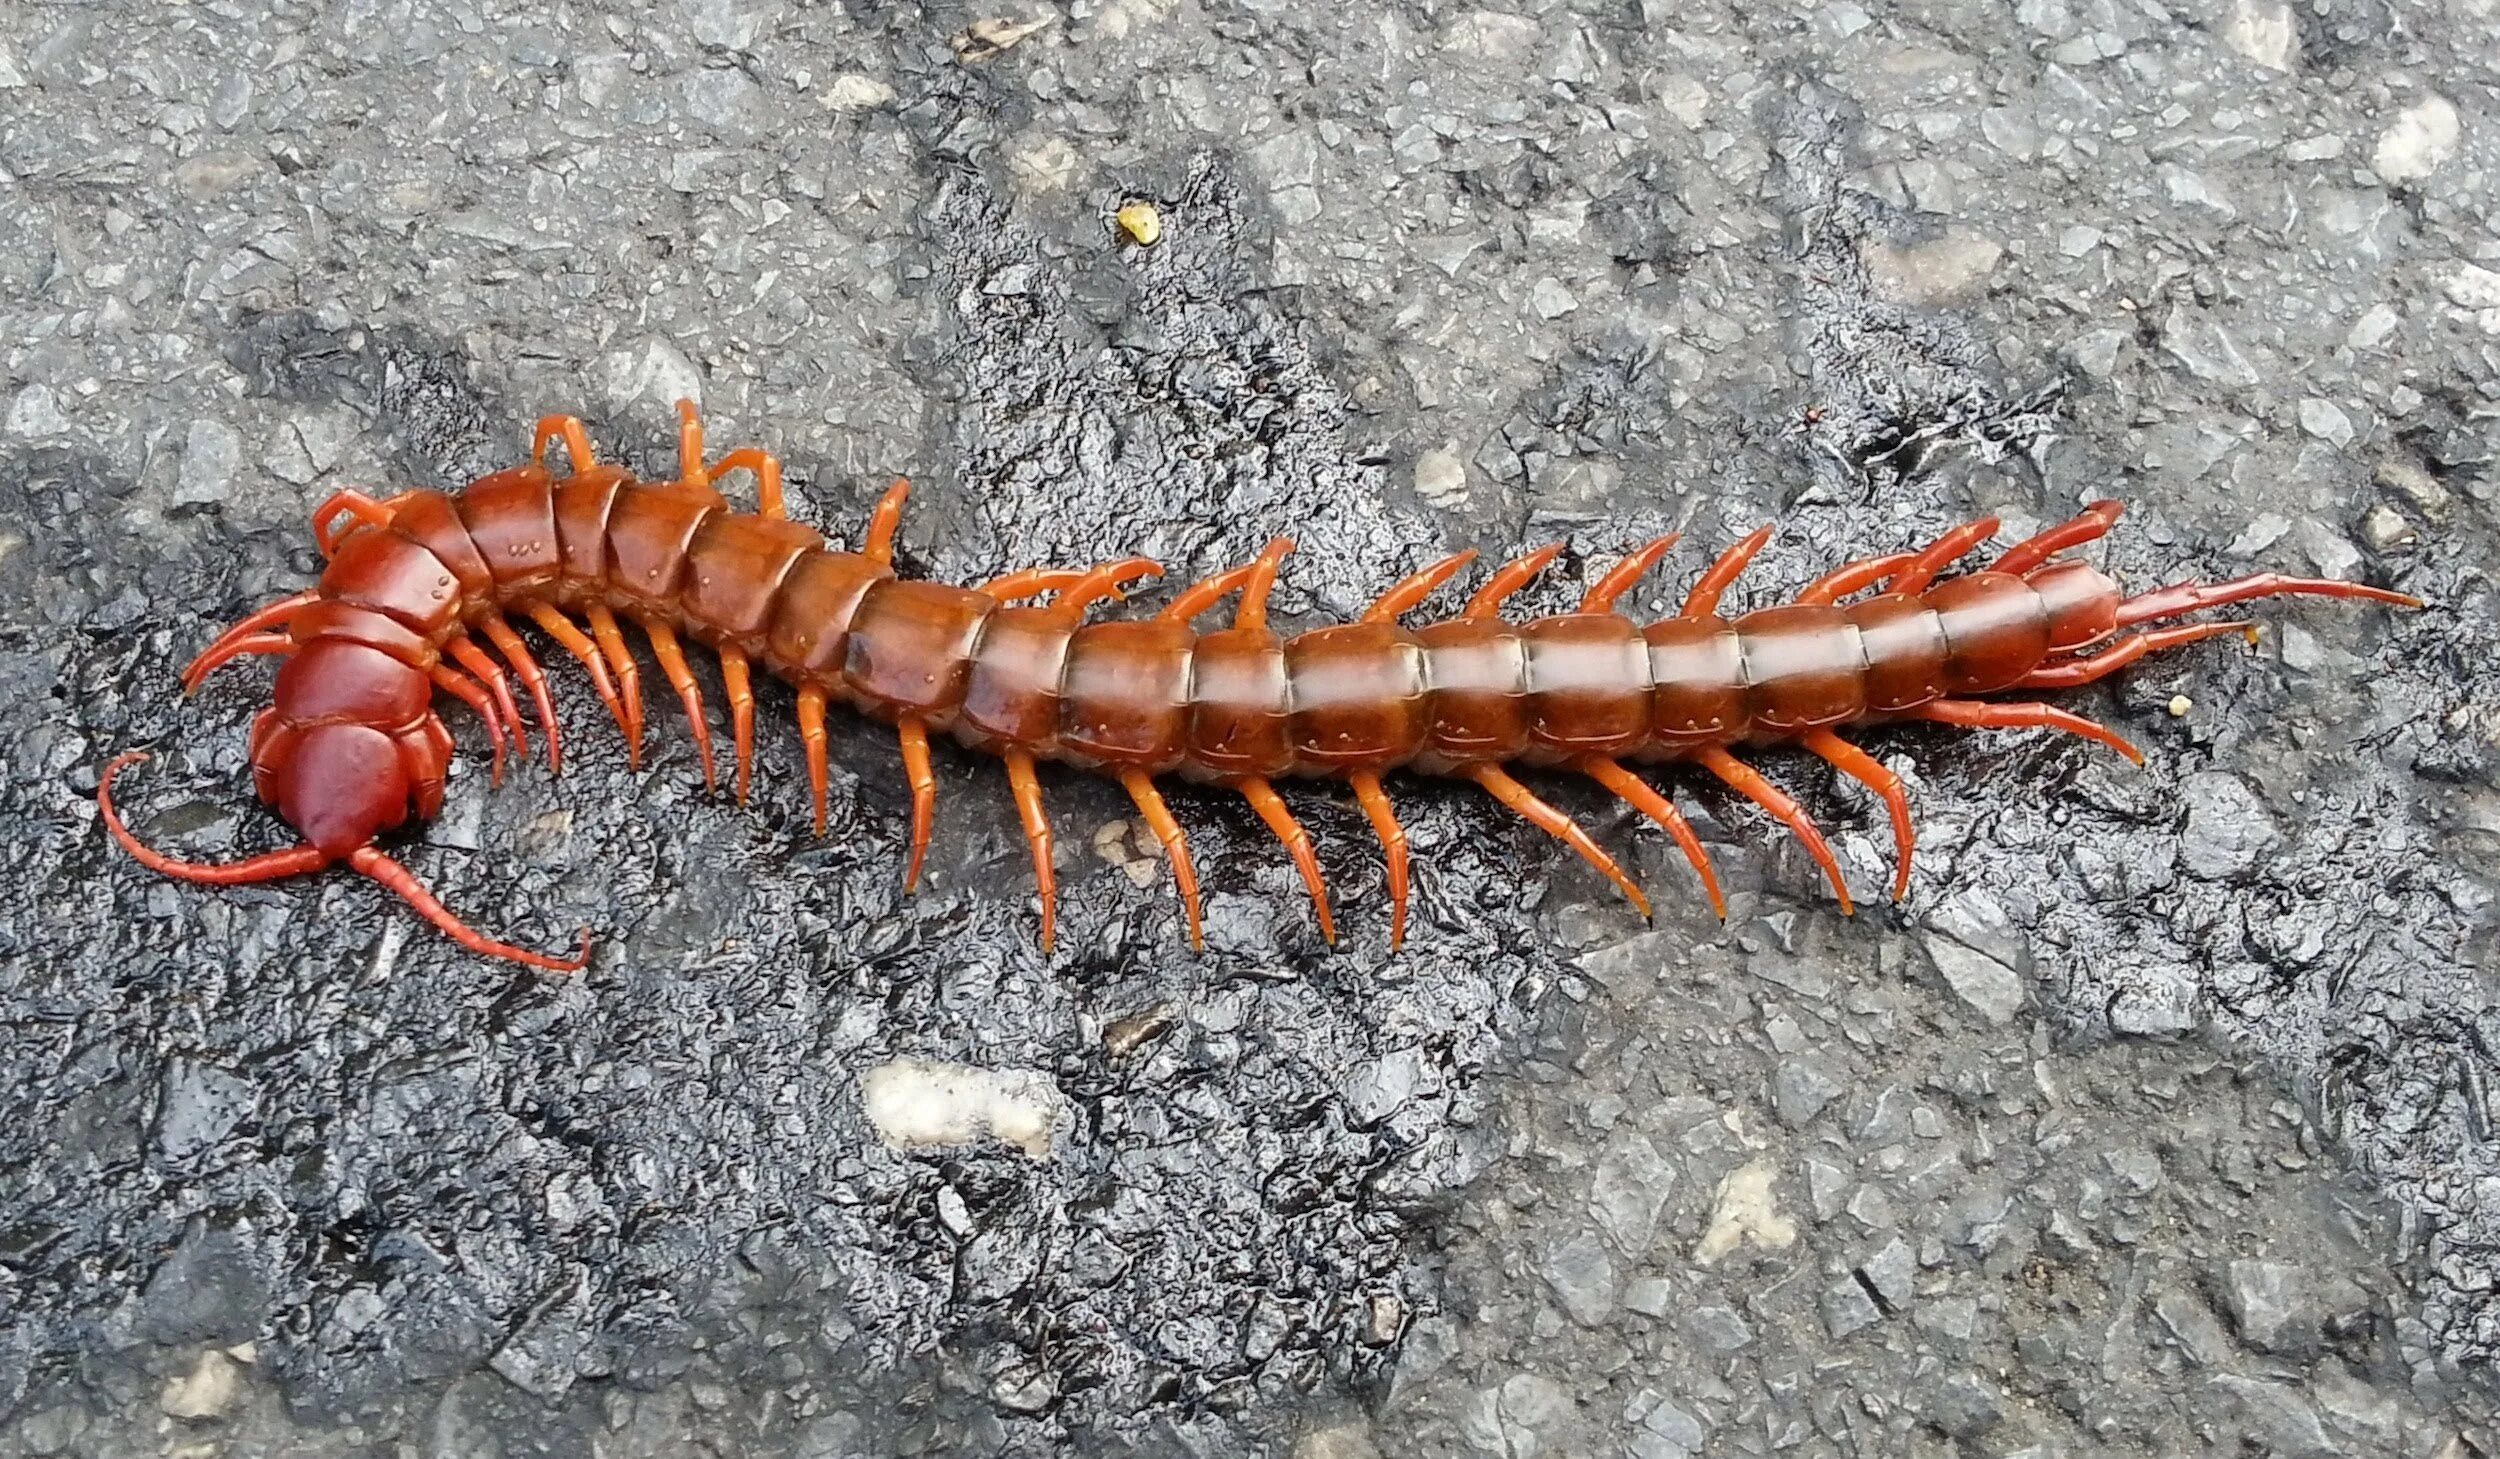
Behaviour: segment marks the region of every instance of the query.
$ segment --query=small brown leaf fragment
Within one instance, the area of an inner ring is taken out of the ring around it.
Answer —
[[[1046,15],[1030,21],[1014,21],[1002,17],[979,20],[949,39],[959,64],[972,65],[989,61],[1030,36],[1050,25],[1057,17]]]

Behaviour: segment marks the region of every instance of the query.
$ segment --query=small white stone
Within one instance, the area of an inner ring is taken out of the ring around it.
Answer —
[[[1711,1219],[1694,1250],[1694,1260],[1706,1266],[1747,1243],[1767,1249],[1783,1249],[1796,1241],[1796,1224],[1777,1210],[1774,1197],[1775,1166],[1768,1160],[1757,1160],[1730,1173],[1720,1182]]]
[[[1550,275],[1539,279],[1531,290],[1530,303],[1540,317],[1550,320],[1569,314],[1578,308],[1578,301],[1560,281]]]
[[[13,400],[7,415],[7,428],[11,435],[32,439],[47,439],[67,434],[70,423],[59,407],[57,397],[49,387],[41,384],[30,384],[22,389]]]
[[[2461,145],[2461,123],[2453,104],[2433,94],[2398,114],[2394,122],[2382,133],[2372,156],[2372,169],[2384,182],[2403,183],[2425,178],[2456,155]]]
[[[2449,263],[2439,274],[2438,282],[2445,296],[2459,307],[2476,310],[2500,309],[2500,273],[2461,260]]]
[[[1981,286],[2003,257],[2003,247],[1986,237],[1956,230],[1939,239],[1908,248],[1887,245],[1867,246],[1862,253],[1873,280],[1889,295],[1915,304],[1938,304],[1965,295]]]
[[[2340,449],[2350,444],[2356,434],[2350,418],[2337,404],[2319,397],[2306,397],[2299,403],[2298,416],[2302,429],[2312,437],[2326,441]]]
[[[170,1381],[160,1394],[159,1407],[165,1414],[178,1419],[208,1419],[218,1417],[232,1408],[240,1394],[240,1366],[221,1351],[204,1352],[191,1373]]]
[[[1463,16],[1447,26],[1442,43],[1449,48],[1495,59],[1523,57],[1537,42],[1540,34],[1537,22],[1527,17],[1487,10]]]
[[[2261,66],[2274,71],[2289,73],[2295,69],[2299,52],[2297,23],[2289,5],[2279,0],[2235,0],[2221,27],[2222,40],[2234,51]]]
[[[2065,257],[2076,258],[2084,256],[2100,245],[2105,235],[2098,229],[2087,224],[2077,224],[2068,227],[2061,233],[2060,250]]]
[[[193,420],[188,427],[174,491],[174,502],[179,505],[197,505],[223,499],[231,486],[241,462],[241,438],[234,429],[220,421],[205,418]]]
[[[618,405],[648,402],[671,408],[681,398],[702,405],[702,378],[695,364],[674,343],[654,335],[638,346],[613,351],[602,357],[608,397]]]
[[[1465,467],[1453,448],[1445,447],[1421,453],[1414,468],[1414,484],[1418,495],[1428,503],[1448,511],[1463,506],[1467,498]]]
[[[855,72],[838,76],[830,83],[820,98],[824,106],[833,111],[851,113],[872,110],[894,99],[895,94],[891,86],[872,76]]]
[[[2363,539],[2374,551],[2385,553],[2412,546],[2418,539],[2418,532],[2403,516],[2384,502],[2372,506],[2362,519],[2360,528]]]
[[[964,1146],[988,1137],[1016,1147],[1035,1160],[1046,1158],[1067,1113],[1067,1100],[1045,1073],[1034,1070],[993,1070],[943,1062],[899,1059],[868,1071],[862,1080],[863,1111],[882,1140],[891,1147],[904,1150]]]
[[[2390,305],[2382,302],[2373,306],[2358,319],[2348,333],[2346,343],[2348,347],[2356,349],[2371,349],[2383,342],[2396,327],[2402,316]]]
[[[2346,151],[2346,140],[2339,135],[2323,134],[2286,144],[2284,156],[2293,162],[2314,162],[2340,158]]]

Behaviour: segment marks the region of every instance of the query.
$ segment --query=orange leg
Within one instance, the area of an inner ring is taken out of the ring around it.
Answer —
[[[1139,580],[1158,578],[1164,573],[1162,567],[1148,559],[1137,557],[1099,565],[1086,571],[1079,579],[1061,591],[1053,606],[1071,620],[1080,616],[1095,603],[1107,598],[1125,601],[1125,587]]]
[[[564,441],[575,474],[586,472],[596,465],[596,457],[582,422],[578,417],[567,415],[551,415],[538,419],[533,430],[532,462],[543,468],[548,446],[559,437]]]
[[[2118,605],[2115,626],[2122,628],[2197,611],[2276,595],[2305,595],[2377,601],[2419,610],[2422,600],[2406,594],[2341,580],[2291,578],[2277,573],[2262,573],[2214,584],[2189,581],[2128,598]]]
[[[1643,778],[1609,758],[1590,756],[1579,761],[1577,768],[1630,804],[1670,834],[1696,872],[1716,915],[1724,922],[1727,914],[1724,897],[1713,866],[1688,820]]]
[[[1769,525],[1765,525],[1723,552],[1696,583],[1680,610],[1682,616],[1705,616],[1715,613],[1719,602],[1725,591],[1741,574],[1770,538],[1774,529]]]
[[[716,779],[709,728],[697,682],[672,629],[655,618],[637,619],[650,642],[664,676],[678,695],[690,722],[690,728],[702,766],[707,792],[716,790]]]
[[[591,940],[588,928],[582,930],[580,952],[572,959],[559,959],[525,950],[488,938],[472,929],[450,912],[404,867],[369,844],[351,853],[347,859],[352,867],[395,893],[435,926],[474,953],[554,972],[580,971],[588,962]]]
[[[1577,611],[1586,614],[1611,612],[1617,598],[1636,584],[1680,539],[1681,533],[1670,533],[1652,541],[1619,561],[1585,593]]]
[[[1149,776],[1134,769],[1123,772],[1120,780],[1165,851],[1185,908],[1192,950],[1203,951],[1202,921],[1198,886],[1185,835]]]
[[[2057,553],[2104,536],[2116,522],[2124,508],[2117,501],[2103,500],[2091,503],[2075,518],[2041,532],[2011,548],[1989,567],[1988,571],[2020,575],[2027,572]]]
[[[826,829],[829,772],[826,715],[827,695],[821,688],[811,686],[801,689],[797,697],[797,715],[805,752],[814,810],[814,830],[821,837]]]
[[[308,844],[225,864],[196,863],[168,857],[146,846],[126,827],[111,799],[111,786],[118,773],[127,766],[153,758],[145,751],[126,751],[108,763],[100,777],[97,798],[99,813],[109,834],[132,857],[153,872],[181,880],[208,885],[240,885],[274,880],[317,870],[329,864],[329,856]]]
[[[1157,615],[1163,621],[1187,623],[1194,619],[1227,594],[1239,589],[1245,594],[1234,625],[1238,627],[1264,627],[1266,599],[1282,558],[1294,549],[1293,538],[1279,537],[1271,540],[1253,561],[1218,574],[1187,588]]]
[[[754,697],[752,692],[749,660],[742,650],[733,645],[723,644],[718,650],[726,697],[730,703],[735,765],[735,790],[737,802],[744,806],[748,797],[753,739]]]
[[[1954,529],[1913,557],[1909,565],[1886,585],[1886,593],[1913,597],[1923,593],[1939,573],[1995,535],[2000,525],[1999,519],[1989,515]]]
[[[1053,835],[1044,808],[1033,756],[1023,751],[1007,750],[1002,753],[1018,812],[1031,851],[1040,905],[1040,944],[1046,955],[1055,949],[1055,876]]]
[[[1848,563],[1812,583],[1798,595],[1795,601],[1800,604],[1829,605],[1848,595],[1902,571],[1915,561],[1915,554],[1899,554]]]
[[[679,419],[678,468],[678,484],[702,490],[709,487],[710,475],[704,463],[704,433],[696,406],[690,399],[680,398],[674,404]]]
[[[1419,604],[1441,585],[1472,562],[1478,554],[1472,548],[1453,554],[1396,582],[1374,602],[1360,618],[1366,622],[1390,622]]]
[[[2254,645],[2257,631],[2255,625],[2241,620],[2176,626],[2124,637],[2092,657],[2062,660],[2036,670],[2007,687],[2019,689],[2068,689],[2094,683],[2154,652],[2232,634],[2246,634]]]
[[[759,514],[767,518],[786,519],[783,483],[783,467],[779,459],[755,447],[745,447],[728,453],[715,463],[714,472],[719,475],[742,469],[749,470],[757,478]]]
[[[605,662],[591,638],[560,611],[545,601],[532,601],[525,610],[533,621],[577,659],[591,677],[596,691],[622,733],[629,723]]]
[[[862,555],[881,565],[890,565],[894,540],[909,487],[908,480],[898,478],[880,499],[873,511],[862,548]]]
[[[331,530],[333,520],[340,511],[348,511],[364,524],[386,528],[394,518],[394,509],[352,489],[337,491],[314,510],[311,523],[317,546],[325,558],[334,556],[342,534]]]
[[[1969,728],[2055,728],[2101,744],[2139,765],[2145,763],[2143,753],[2129,741],[2100,724],[2049,704],[2023,702],[2003,703],[1963,700],[1937,700],[1900,712],[1900,716]]]
[[[1479,765],[1463,772],[1495,796],[1497,800],[1550,834],[1564,841],[1621,889],[1645,919],[1651,916],[1650,902],[1608,853],[1601,849],[1574,820],[1537,797],[1497,766]]]
[[[1232,782],[1290,853],[1314,901],[1318,924],[1326,942],[1333,947],[1336,941],[1332,914],[1322,874],[1310,838],[1266,779],[1259,777],[1243,777]]]
[[[1497,618],[1503,602],[1523,588],[1554,561],[1564,551],[1564,544],[1557,541],[1503,565],[1468,601],[1460,616],[1471,619]]]
[[[500,614],[489,613],[480,622],[479,626],[493,646],[502,654],[531,696],[537,716],[547,736],[550,775],[561,774],[560,731],[544,675],[524,643]]]
[[[1403,945],[1409,890],[1408,840],[1376,773],[1354,773],[1347,778],[1384,848],[1388,885],[1392,900],[1391,944],[1393,952]]]
[[[906,716],[897,722],[901,751],[912,796],[913,835],[904,888],[907,896],[915,891],[932,833],[936,788],[925,722],[916,717]]]
[[[644,726],[644,712],[639,686],[638,666],[611,610],[602,603],[592,602],[584,610],[597,646],[614,671],[618,698],[624,713],[623,727],[629,754],[629,768],[638,769]]]
[[[472,640],[464,634],[450,639],[444,646],[446,651],[472,675],[485,685],[498,711],[504,718],[514,742],[516,754],[525,760],[530,752],[525,730],[503,669]]]
[[[1711,745],[1695,750],[1695,759],[1731,788],[1750,799],[1791,830],[1826,875],[1833,886],[1844,914],[1854,915],[1854,906],[1840,867],[1824,837],[1799,805],[1792,799],[1722,747]]]
[[[1874,758],[1826,728],[1810,732],[1803,741],[1805,747],[1869,789],[1886,804],[1896,845],[1897,869],[1892,888],[1892,900],[1897,903],[1905,897],[1911,877],[1915,834],[1905,789],[1898,777]]]
[[[1019,601],[1062,590],[1082,580],[1086,573],[1083,569],[1028,568],[1003,574],[978,586],[974,591],[996,598],[1002,603]]]
[[[486,727],[492,749],[490,784],[500,787],[504,769],[506,739],[492,700],[485,689],[473,679],[445,665],[437,663],[429,674],[433,683],[461,700],[474,710]]]
[[[306,590],[266,605],[234,624],[185,668],[181,677],[186,693],[194,692],[206,675],[234,655],[232,645],[261,632],[279,627],[320,598],[317,590]]]

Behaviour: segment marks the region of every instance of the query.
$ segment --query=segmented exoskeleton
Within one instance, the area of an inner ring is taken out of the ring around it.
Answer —
[[[557,971],[587,963],[522,950],[471,931],[373,843],[385,830],[439,813],[453,741],[430,705],[437,687],[469,703],[486,723],[500,784],[507,734],[523,756],[529,741],[504,665],[523,683],[559,769],[560,735],[543,676],[508,615],[527,617],[584,665],[639,764],[644,708],[622,621],[637,623],[688,716],[708,787],[714,775],[709,728],[683,639],[716,652],[730,706],[737,797],[749,790],[756,665],[792,683],[820,833],[828,784],[826,708],[836,700],[897,728],[914,810],[907,888],[917,883],[935,808],[929,737],[942,732],[1003,761],[1033,855],[1046,950],[1056,925],[1052,840],[1034,767],[1052,759],[1119,779],[1166,850],[1197,945],[1200,897],[1185,837],[1156,784],[1165,774],[1227,787],[1244,796],[1293,857],[1332,944],[1335,924],[1312,843],[1274,788],[1287,776],[1349,783],[1387,854],[1391,944],[1402,942],[1408,890],[1406,841],[1381,779],[1399,768],[1471,781],[1584,856],[1648,915],[1646,896],[1584,829],[1515,780],[1509,766],[1568,769],[1596,780],[1673,836],[1721,916],[1726,905],[1701,842],[1676,808],[1626,762],[1689,762],[1785,823],[1851,907],[1839,863],[1804,810],[1732,753],[1743,744],[1796,743],[1865,785],[1886,803],[1897,847],[1896,900],[1910,883],[1914,831],[1900,780],[1837,732],[1852,724],[1916,719],[1971,728],[2055,727],[2143,758],[2109,729],[2048,704],[1976,696],[2086,685],[2158,650],[2248,629],[2242,622],[2149,626],[2196,610],[2286,593],[2421,605],[2402,593],[2346,582],[2261,575],[2127,596],[2100,570],[2057,554],[2106,534],[2121,508],[2105,500],[2007,550],[1984,570],[1941,576],[1996,534],[1996,518],[1976,520],[1920,551],[1843,565],[1782,606],[1722,618],[1719,600],[1771,534],[1766,526],[1720,554],[1671,618],[1642,627],[1613,606],[1678,540],[1663,536],[1613,564],[1566,614],[1512,623],[1499,610],[1562,551],[1550,545],[1499,568],[1454,618],[1409,629],[1399,621],[1473,560],[1461,551],[1393,585],[1358,620],[1281,637],[1267,625],[1267,598],[1291,541],[1186,589],[1151,618],[1088,623],[1087,609],[1162,570],[1141,557],[1085,568],[1021,569],[971,589],[897,578],[890,558],[907,486],[898,480],[877,505],[858,551],[839,551],[783,513],[779,461],[752,447],[707,464],[694,408],[681,401],[679,477],[655,484],[597,460],[581,421],[551,416],[536,425],[531,464],[480,478],[458,493],[336,494],[312,518],[328,566],[317,586],[250,614],[190,664],[186,688],[239,654],[286,658],[250,739],[257,792],[306,838],[298,847],[219,866],[175,860],[140,844],[114,812],[110,784],[135,751],[107,765],[96,793],[105,825],[132,856],[165,875],[220,885],[273,880],[345,860],[477,952]],[[711,482],[738,469],[757,478],[760,511],[735,513]],[[1194,621],[1236,593],[1232,626],[1202,634]],[[548,448],[561,441],[572,471],[550,472]]]

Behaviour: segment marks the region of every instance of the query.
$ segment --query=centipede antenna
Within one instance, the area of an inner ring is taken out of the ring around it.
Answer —
[[[125,825],[111,798],[111,784],[124,767],[153,758],[146,751],[126,751],[107,764],[100,776],[97,792],[98,812],[112,838],[135,860],[148,869],[165,876],[194,883],[225,886],[261,883],[316,871],[329,864],[331,857],[308,844],[267,853],[236,862],[215,864],[188,861],[168,856],[147,846]]]
[[[506,960],[551,972],[574,973],[588,964],[592,935],[587,927],[582,929],[579,954],[569,960],[552,957],[493,940],[470,927],[449,910],[402,865],[370,845],[353,851],[347,859],[351,867],[392,891],[426,919],[465,948],[480,955]]]

